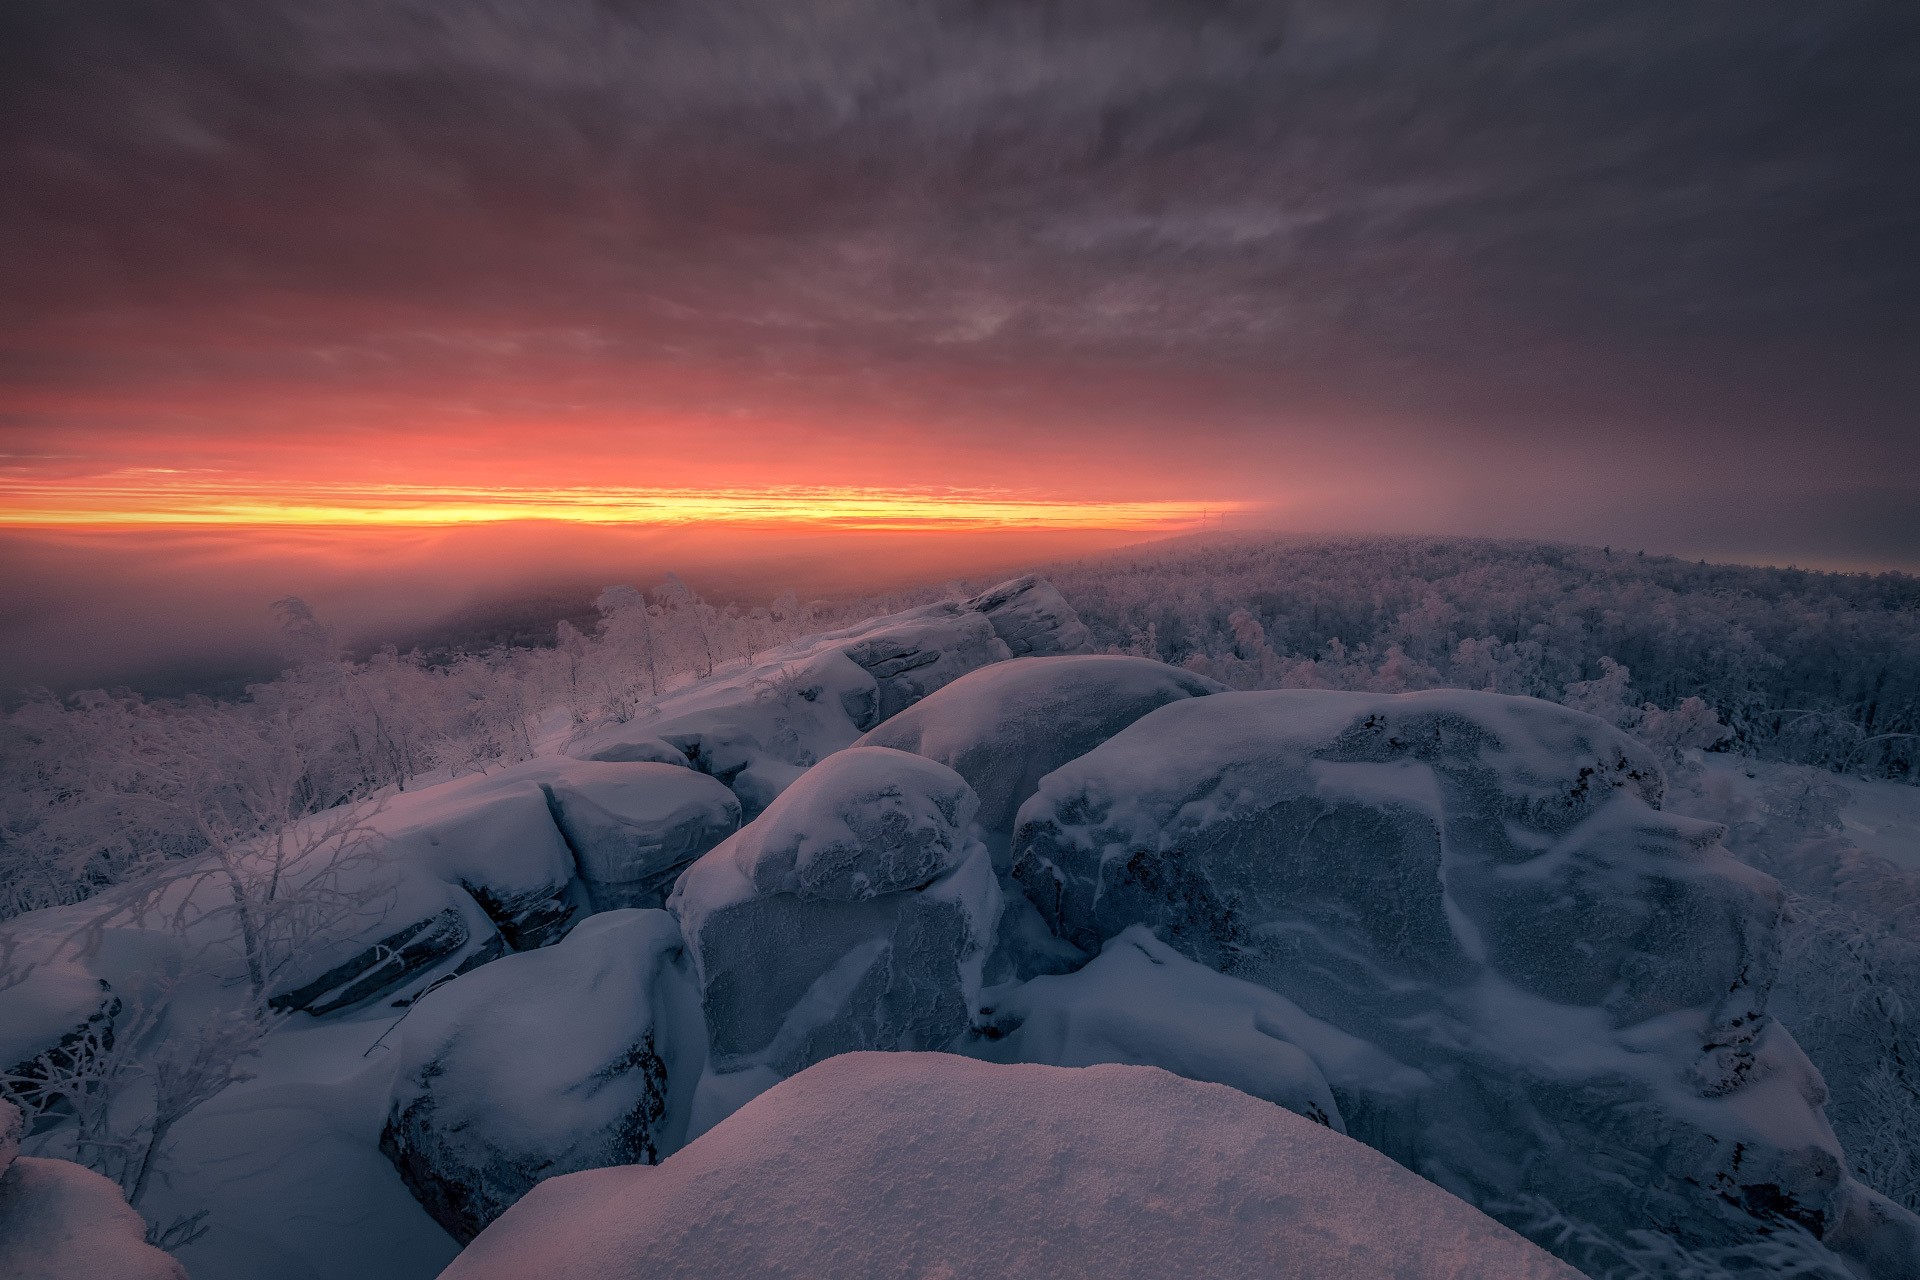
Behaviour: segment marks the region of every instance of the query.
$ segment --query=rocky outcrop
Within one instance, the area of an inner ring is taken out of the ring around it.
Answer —
[[[966,607],[984,614],[1013,657],[1089,654],[1093,652],[1090,634],[1070,605],[1052,584],[1040,575],[1027,575],[998,585],[966,601]]]
[[[911,1049],[943,1046],[966,1030],[980,990],[981,967],[1001,901],[986,850],[969,832],[976,801],[966,783],[949,768],[916,756],[881,748],[854,748],[829,757],[780,796],[764,815],[687,868],[668,903],[687,939],[707,1021],[711,1069],[724,1073],[759,1066],[785,1076],[836,1053],[868,1048]]]
[[[741,813],[739,801],[724,784],[683,764],[579,762],[544,786],[553,818],[569,844],[594,911],[604,911],[627,907],[661,907],[681,870],[739,828]]]
[[[1458,692],[1402,695],[1280,691],[1221,695],[1164,706],[1045,779],[1018,816],[1014,875],[1056,931],[1087,950],[1142,924],[1187,958],[1279,993],[1316,1020],[1368,1044],[1395,1062],[1391,1089],[1379,1073],[1318,1061],[1350,1131],[1478,1204],[1531,1193],[1610,1231],[1654,1226],[1707,1245],[1752,1237],[1756,1219],[1826,1232],[1855,1213],[1859,1192],[1819,1111],[1824,1088],[1787,1033],[1765,1014],[1780,889],[1718,848],[1719,828],[1659,812],[1663,778],[1644,748],[1596,719],[1537,700]]]
[[[556,946],[505,958],[435,989],[419,1000],[401,1025],[394,1090],[380,1145],[420,1204],[456,1239],[467,1241],[540,1180],[557,1174],[612,1165],[656,1162],[684,1140],[690,1096],[704,1057],[697,997],[674,921],[663,911],[622,910],[593,915]]]

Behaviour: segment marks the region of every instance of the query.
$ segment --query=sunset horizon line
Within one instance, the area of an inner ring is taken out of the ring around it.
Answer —
[[[601,525],[800,524],[855,530],[1053,529],[1179,531],[1253,509],[1258,503],[1224,499],[1160,500],[1075,499],[1005,488],[949,486],[515,486],[306,483],[171,478],[163,484],[91,480],[79,483],[0,481],[0,526],[19,528],[119,528],[163,526],[438,527],[530,521]]]

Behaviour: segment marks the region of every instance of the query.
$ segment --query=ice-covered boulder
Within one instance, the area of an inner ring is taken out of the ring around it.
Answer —
[[[913,1049],[944,1046],[966,1030],[979,993],[982,961],[1000,909],[1000,894],[986,850],[969,832],[977,801],[963,779],[943,765],[891,749],[866,747],[837,752],[811,769],[760,817],[686,869],[667,904],[681,924],[700,984],[713,1070],[727,1072],[758,1066],[788,1075],[833,1054],[864,1048]]]
[[[116,1185],[96,1172],[69,1161],[18,1156],[22,1126],[20,1110],[0,1099],[0,1275],[10,1280],[186,1280],[186,1272],[174,1258],[146,1242],[146,1223],[127,1204]]]
[[[941,1054],[859,1054],[836,1057],[776,1086],[657,1167],[605,1169],[542,1184],[478,1237],[444,1274],[443,1280],[700,1280],[720,1276],[948,1277],[952,1280],[1097,1276],[1117,1280],[1202,1276],[1215,1280],[1325,1280],[1332,1277],[1397,1277],[1403,1280],[1575,1280],[1577,1273],[1468,1206],[1357,1142],[1238,1091],[1136,1066],[995,1066]]]
[[[1717,844],[1719,828],[1659,812],[1662,778],[1647,750],[1597,719],[1538,700],[1461,692],[1386,695],[1303,690],[1224,694],[1165,705],[1044,779],[1017,819],[1014,875],[1057,932],[1088,950],[1138,924],[1201,964],[1261,985],[1429,1079],[1415,1095],[1322,1067],[1349,1130],[1477,1204],[1529,1193],[1611,1231],[1653,1226],[1705,1244],[1751,1235],[1757,1219],[1827,1231],[1855,1211],[1860,1198],[1820,1109],[1824,1087],[1789,1035],[1765,1014],[1781,895],[1774,881],[1732,860]]]
[[[1047,773],[1087,752],[1145,714],[1169,702],[1222,691],[1218,683],[1151,659],[1117,655],[1020,657],[968,673],[882,723],[859,740],[861,744],[906,750],[950,766],[966,780],[979,798],[978,819],[997,862],[1003,866],[1017,811]]]
[[[543,790],[530,779],[476,793],[468,789],[423,793],[423,800],[381,823],[393,858],[426,868],[448,883],[464,888],[491,918],[513,950],[526,950],[547,945],[564,936],[584,907],[584,895],[577,886],[573,856],[555,824]]]
[[[611,1165],[656,1162],[685,1137],[690,1098],[705,1057],[697,994],[674,920],[661,910],[620,910],[593,915],[554,947],[509,956],[435,989],[418,1001],[400,1026],[394,1091],[380,1145],[420,1204],[455,1238],[465,1241],[546,1176]]]
[[[1027,575],[998,585],[966,601],[966,607],[984,614],[1013,657],[1089,654],[1093,651],[1090,634],[1070,605],[1052,584],[1040,575]]]
[[[661,906],[680,870],[739,828],[742,807],[732,792],[720,781],[682,765],[655,763],[605,763],[581,761],[544,785],[553,818],[570,846],[594,910]]]

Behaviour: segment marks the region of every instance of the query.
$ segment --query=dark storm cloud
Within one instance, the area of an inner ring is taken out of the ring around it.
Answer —
[[[552,381],[557,400],[621,402],[621,369],[682,364],[731,369],[739,403],[872,404],[909,419],[1111,411],[1110,370],[1161,370],[1197,416],[1231,424],[1279,405],[1349,415],[1427,413],[1437,430],[1520,435],[1546,415],[1645,443],[1688,430],[1765,449],[1843,423],[1853,466],[1898,466],[1917,379],[1907,358],[1920,334],[1920,9],[1895,3],[1460,0],[1302,3],[851,0],[551,0],[458,4],[437,0],[13,0],[0,15],[0,101],[5,107],[5,384],[54,401],[64,389],[262,383],[325,387],[525,367]]]

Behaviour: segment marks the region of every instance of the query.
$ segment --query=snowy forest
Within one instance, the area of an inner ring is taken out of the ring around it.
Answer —
[[[46,981],[108,985],[94,959],[130,947],[166,956],[165,977],[113,996],[48,1050],[0,1064],[0,1091],[24,1112],[26,1150],[66,1156],[107,1175],[145,1219],[150,1243],[186,1251],[208,1239],[208,1207],[181,1192],[174,1132],[226,1090],[256,1077],[284,1028],[436,972],[434,987],[497,956],[549,946],[570,907],[460,874],[504,941],[452,943],[420,961],[438,906],[358,960],[340,942],[405,909],[416,887],[385,872],[377,835],[441,795],[469,795],[582,744],[612,743],[589,761],[670,761],[716,778],[717,829],[778,812],[780,790],[846,744],[808,721],[840,691],[816,657],[830,641],[882,676],[879,697],[914,668],[857,648],[876,614],[916,619],[983,584],[946,584],[862,600],[714,604],[673,577],[658,585],[611,585],[597,597],[592,628],[558,622],[552,644],[463,654],[349,653],[302,600],[277,601],[288,668],[241,699],[149,699],[128,691],[34,692],[0,722],[0,1010],[19,1020],[0,1052],[64,1016]],[[1431,538],[1311,540],[1216,535],[1168,541],[1042,569],[1090,638],[1076,651],[1166,663],[1185,691],[1327,690],[1386,695],[1444,689],[1535,697],[1595,717],[1639,742],[1665,773],[1665,812],[1714,825],[1732,856],[1786,886],[1770,1005],[1824,1078],[1826,1115],[1859,1182],[1909,1211],[1920,1207],[1920,698],[1920,579],[1698,563],[1570,545]],[[1563,1203],[1525,1196],[1480,1207],[1595,1276],[1841,1275],[1790,1231],[1756,1244],[1718,1244],[1579,1218]],[[710,689],[749,705],[758,737],[671,734]],[[560,775],[551,775],[544,801],[579,856]]]

